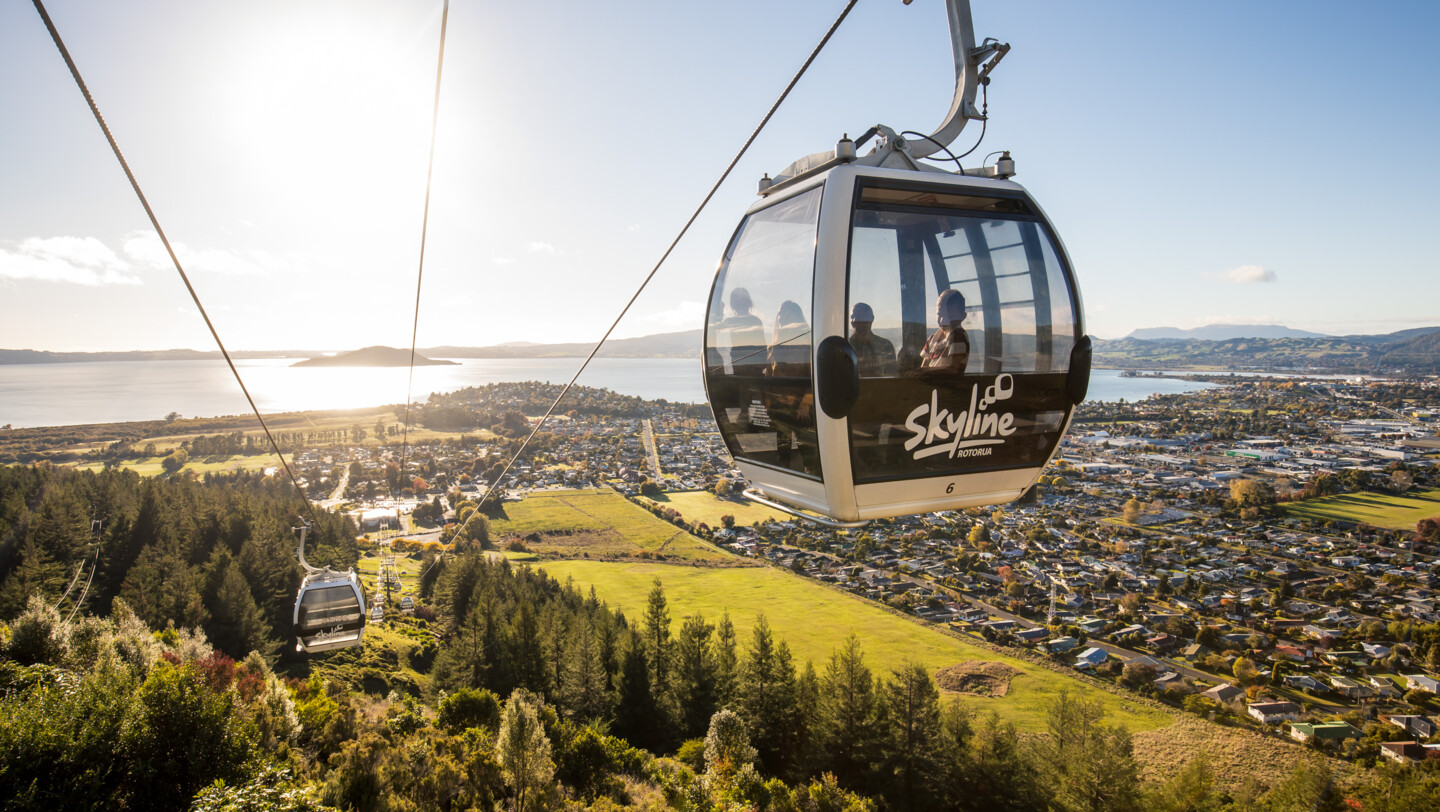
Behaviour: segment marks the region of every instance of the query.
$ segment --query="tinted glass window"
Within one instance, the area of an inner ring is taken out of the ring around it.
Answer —
[[[812,337],[810,328],[816,230],[821,192],[819,187],[751,214],[740,226],[720,267],[709,307],[706,332],[706,382],[720,429],[732,456],[817,477],[820,469],[811,378]]]
[[[1048,231],[1024,201],[909,189],[864,188],[860,191],[852,225],[848,296],[851,311],[848,338],[860,358],[861,396],[850,417],[852,456],[857,482],[1039,465],[1051,452],[1070,404],[1062,391],[1075,334],[1074,300],[1066,272]]]
[[[302,597],[301,603],[300,622],[306,625],[317,625],[359,619],[360,608],[353,589],[346,585],[307,590]]]

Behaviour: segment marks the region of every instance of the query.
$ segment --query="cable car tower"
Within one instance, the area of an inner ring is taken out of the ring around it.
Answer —
[[[1055,230],[1034,198],[1012,178],[1016,165],[1007,151],[991,166],[947,169],[919,162],[947,149],[968,122],[987,120],[974,101],[1011,46],[989,39],[976,46],[968,0],[946,0],[957,77],[954,98],[943,123],[929,136],[876,124],[855,141],[843,136],[833,149],[802,158],[759,184],[759,196],[734,233],[717,271],[706,318],[704,372],[707,395],[723,439],[741,471],[752,484],[749,499],[831,527],[857,526],[871,519],[1009,502],[1027,492],[1051,458],[1088,387],[1091,345],[1071,264]]]

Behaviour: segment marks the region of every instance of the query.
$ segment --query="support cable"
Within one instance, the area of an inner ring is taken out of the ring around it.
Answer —
[[[849,0],[844,8],[772,105],[644,279],[635,292],[536,425],[497,476],[492,479],[471,515],[457,527],[453,536],[442,552],[447,552],[474,518],[481,513],[480,509],[551,416],[617,326],[647,286],[738,163],[826,45],[859,0]],[[421,575],[421,579],[435,565],[433,561]]]
[[[426,180],[426,189],[422,219],[422,226],[410,354],[409,373],[407,380],[400,474],[400,483],[404,482],[406,463],[408,459],[408,430],[410,426],[411,402],[422,285],[424,260],[428,229],[428,215],[430,204],[436,137],[440,99],[449,4],[449,0],[445,0],[443,5],[432,117],[432,128]]]
[[[184,284],[269,441],[296,490],[304,502],[311,519],[315,519],[314,507],[298,480],[291,466],[280,449],[208,314],[125,158],[44,5],[43,0],[32,1],[62,56],[132,187]]]

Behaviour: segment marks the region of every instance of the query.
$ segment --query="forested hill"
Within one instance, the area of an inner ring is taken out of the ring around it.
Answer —
[[[157,480],[122,472],[83,473],[45,466],[0,468],[0,810],[85,809],[299,812],[330,810],[752,810],[759,812],[1010,810],[1017,812],[1342,809],[1436,809],[1440,788],[1434,772],[1345,773],[1322,756],[1277,748],[1265,782],[1234,787],[1199,753],[1170,775],[1143,777],[1129,731],[1106,723],[1102,704],[1065,691],[1034,698],[1040,729],[1023,734],[1000,718],[942,698],[928,669],[917,662],[873,673],[857,638],[837,639],[827,663],[800,663],[760,616],[749,634],[738,634],[729,617],[673,616],[658,577],[640,616],[629,618],[532,568],[515,568],[473,547],[424,565],[416,617],[392,616],[367,628],[365,645],[303,659],[273,656],[290,639],[288,617],[299,577],[289,527],[299,507],[282,480],[254,476]],[[345,566],[355,560],[354,526],[323,513],[311,561]],[[98,562],[94,582],[79,588],[89,561]],[[91,534],[91,515],[106,518],[98,537]]]
[[[143,621],[161,630],[169,624],[203,629],[223,652],[239,659],[254,649],[271,656],[289,639],[290,614],[301,577],[291,528],[304,508],[287,479],[250,474],[215,476],[204,480],[147,478],[128,471],[83,472],[48,466],[0,466],[0,618],[13,618],[33,595],[57,601],[78,572],[95,572],[86,591],[76,587],[64,603],[68,612],[82,593],[80,611],[106,615],[117,598],[124,598]],[[312,562],[348,567],[357,559],[354,524],[341,515],[320,514],[309,555]],[[100,521],[98,533],[92,531],[92,518]]]
[[[1337,373],[1379,373],[1440,374],[1440,327],[1408,331],[1383,336],[1358,336],[1303,338],[1237,338],[1222,340],[1178,339],[1140,339],[1096,340],[1095,345],[1095,363],[1101,367],[1143,369],[1215,368],[1233,370],[1319,370]]]

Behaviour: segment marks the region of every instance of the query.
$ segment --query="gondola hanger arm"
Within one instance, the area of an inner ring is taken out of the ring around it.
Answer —
[[[826,170],[838,164],[854,162],[864,165],[923,171],[943,171],[918,162],[937,152],[945,151],[971,120],[984,121],[986,116],[974,105],[980,86],[988,83],[990,74],[1010,49],[1011,45],[989,38],[976,46],[969,0],[945,0],[955,68],[955,90],[951,105],[943,121],[931,135],[908,139],[888,126],[877,124],[853,142],[846,134],[831,150],[811,154],[797,160],[772,177],[767,175],[758,183],[758,194],[768,195],[793,184],[801,179]],[[1014,163],[1007,153],[998,166],[964,170],[965,174],[996,178],[1008,178],[1014,174]],[[873,138],[877,141],[871,152],[862,157],[857,156],[857,149]]]
[[[974,106],[980,83],[987,82],[990,73],[1012,47],[988,37],[977,48],[969,0],[946,0],[947,19],[949,23],[956,78],[954,97],[944,120],[928,139],[908,142],[908,154],[915,159],[924,158],[946,147],[955,140],[970,120],[984,120],[984,115]],[[912,0],[903,0],[908,6]]]

